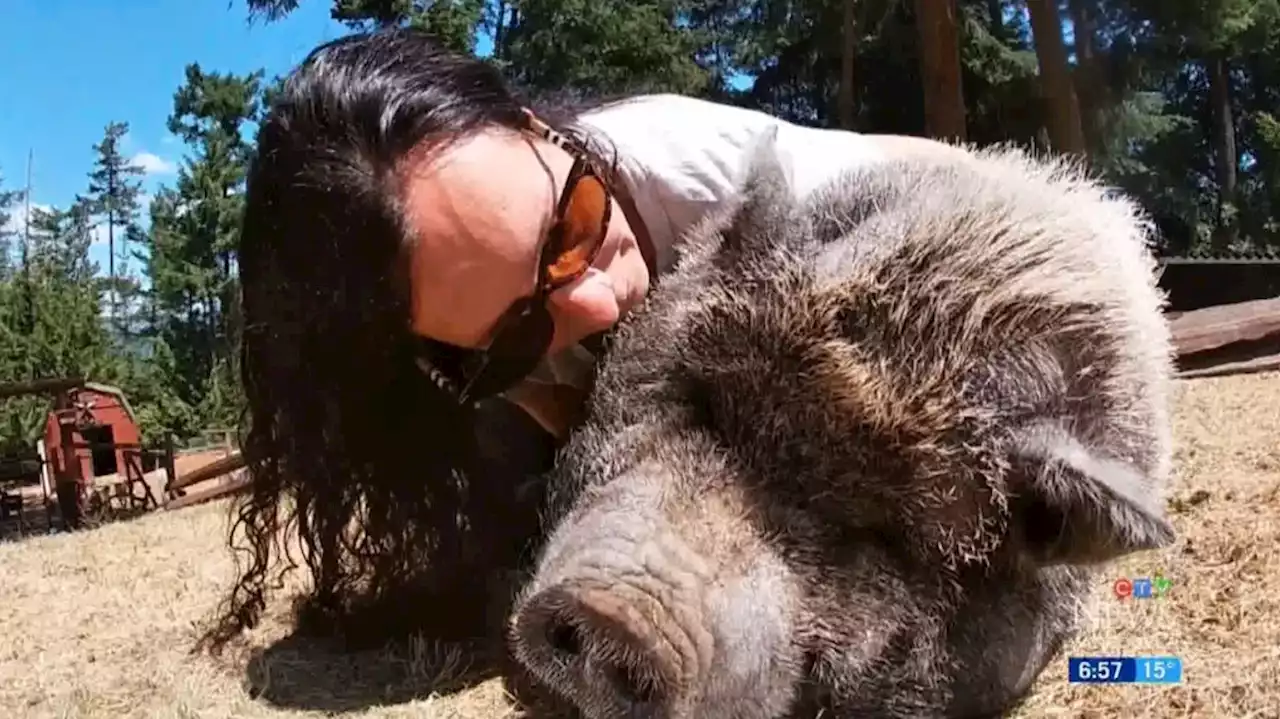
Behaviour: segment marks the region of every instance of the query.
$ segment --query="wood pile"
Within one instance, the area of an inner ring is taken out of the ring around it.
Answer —
[[[167,499],[163,506],[167,510],[179,509],[234,494],[248,487],[247,473],[244,472],[245,460],[238,450],[230,450],[215,458],[211,457],[206,461],[178,475],[165,489]]]

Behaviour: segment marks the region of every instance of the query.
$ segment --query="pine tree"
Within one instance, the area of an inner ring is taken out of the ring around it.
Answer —
[[[205,72],[195,63],[186,68],[186,83],[174,94],[174,110],[168,121],[169,130],[186,142],[191,151],[189,161],[181,168],[175,186],[162,189],[152,202],[146,266],[150,278],[156,337],[171,352],[177,395],[188,407],[197,407],[218,417],[205,416],[208,421],[234,425],[240,406],[233,400],[205,401],[211,392],[226,398],[238,390],[238,383],[223,391],[235,364],[239,333],[235,250],[238,240],[242,188],[252,147],[244,138],[243,128],[258,116],[264,89],[261,71],[244,76]]]
[[[116,238],[119,230],[123,251],[127,235],[125,230],[138,221],[142,168],[132,163],[121,153],[120,144],[129,127],[128,122],[109,122],[105,129],[103,139],[93,148],[96,154],[93,168],[89,174],[90,181],[88,195],[95,217],[105,225],[108,245],[108,274],[111,320],[117,331],[127,334],[127,318],[122,321],[119,316],[119,305],[122,297],[129,301],[134,296],[127,275],[127,266],[122,266],[123,278],[117,274],[116,259]]]
[[[18,205],[24,198],[24,190],[4,190],[4,177],[0,174],[0,280],[6,279],[12,276],[14,265],[14,249],[16,241],[20,236],[20,230],[12,225],[15,218],[14,212]]]
[[[22,273],[0,284],[0,382],[60,376],[81,376],[110,381],[118,374],[119,354],[100,318],[102,284],[88,255],[92,232],[92,203],[80,197],[68,210],[33,209],[30,220],[30,252]],[[0,444],[28,445],[40,430],[47,410],[47,398],[34,397],[11,400],[0,407]]]

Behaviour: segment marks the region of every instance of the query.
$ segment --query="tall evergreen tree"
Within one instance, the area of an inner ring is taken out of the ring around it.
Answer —
[[[4,186],[4,176],[0,174],[0,279],[5,279],[12,275],[15,262],[15,248],[21,235],[21,228],[15,226],[16,215],[19,205],[25,198],[25,190],[6,190]]]
[[[235,252],[239,229],[243,183],[252,146],[245,136],[258,115],[264,89],[261,71],[244,76],[204,72],[197,63],[186,67],[186,82],[174,94],[174,108],[167,127],[192,150],[173,187],[161,190],[153,201],[146,263],[151,282],[156,334],[172,354],[177,395],[186,403],[233,425],[239,408],[234,399],[216,401],[216,407],[205,401],[212,388],[224,387],[235,371],[239,333],[238,292]],[[219,389],[219,397],[230,396]]]
[[[89,190],[87,196],[92,204],[93,213],[106,231],[108,248],[108,275],[111,318],[116,330],[127,332],[127,319],[123,320],[119,317],[119,307],[122,298],[128,302],[134,297],[133,284],[127,278],[127,264],[122,266],[118,275],[116,264],[117,257],[116,244],[117,235],[122,241],[122,250],[126,250],[127,229],[138,221],[142,168],[131,162],[122,154],[120,145],[129,128],[128,122],[113,122],[106,126],[102,140],[94,146],[95,156],[93,167],[89,174]]]
[[[31,249],[25,272],[0,285],[0,381],[15,381],[58,376],[82,376],[111,380],[119,367],[118,353],[100,320],[100,294],[102,289],[88,255],[92,232],[91,203],[82,199],[67,210],[33,210],[31,220]],[[0,444],[29,443],[40,430],[48,400],[41,398],[26,398],[5,403],[0,421]]]

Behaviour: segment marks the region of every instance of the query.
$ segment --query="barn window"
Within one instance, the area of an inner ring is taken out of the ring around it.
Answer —
[[[113,474],[118,472],[114,442],[114,434],[111,425],[96,425],[80,429],[80,433],[85,442],[91,445],[91,457],[93,473],[95,477]]]

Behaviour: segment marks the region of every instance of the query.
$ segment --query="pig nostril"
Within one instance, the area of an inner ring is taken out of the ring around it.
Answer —
[[[629,603],[615,591],[557,588],[542,591],[529,599],[519,611],[514,626],[514,647],[521,662],[544,680],[556,686],[574,702],[588,695],[626,705],[630,715],[647,712],[670,699],[667,694],[676,688],[680,668],[679,657],[663,644],[658,626],[640,612],[643,607]]]
[[[581,637],[578,630],[573,624],[560,620],[553,620],[546,629],[546,637],[550,646],[558,652],[572,656],[578,655],[582,649]]]

